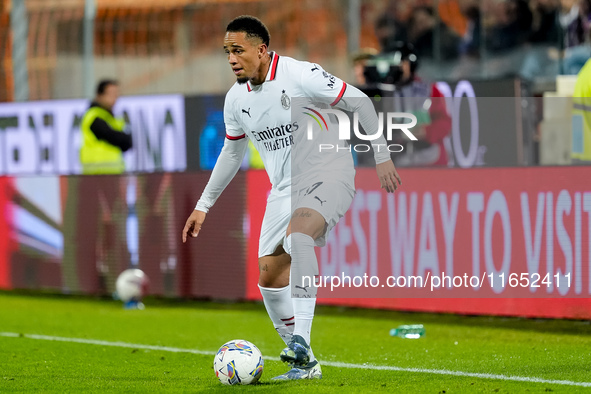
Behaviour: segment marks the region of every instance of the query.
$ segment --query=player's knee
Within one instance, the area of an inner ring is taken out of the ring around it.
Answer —
[[[274,282],[269,278],[261,274],[260,276],[259,274],[259,286],[267,288],[274,288],[273,284]]]
[[[295,211],[292,217],[289,228],[290,233],[301,233],[309,236],[313,239],[317,239],[324,234],[326,227],[326,222],[323,216],[318,212],[312,209],[304,209],[300,208]]]
[[[289,278],[283,278],[279,275],[270,275],[266,273],[261,272],[259,276],[259,286],[269,288],[281,288],[285,287],[289,285]]]
[[[283,261],[277,261],[266,259],[264,260],[259,260],[259,285],[263,287],[274,288],[281,288],[289,285],[289,275],[290,265]]]

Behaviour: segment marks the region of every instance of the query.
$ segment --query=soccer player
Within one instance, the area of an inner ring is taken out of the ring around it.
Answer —
[[[302,119],[296,119],[291,107],[299,99],[311,101],[307,109],[334,107],[357,113],[360,125],[371,135],[379,130],[378,118],[371,101],[360,91],[326,72],[317,64],[295,60],[269,51],[270,35],[265,25],[253,16],[239,16],[228,24],[224,40],[224,49],[237,80],[227,94],[224,107],[224,118],[226,129],[226,140],[208,183],[182,231],[183,243],[188,236],[197,237],[208,211],[237,172],[251,140],[260,154],[272,185],[262,225],[259,243],[259,287],[268,313],[276,330],[287,346],[279,355],[293,369],[273,379],[287,380],[320,378],[323,374],[310,346],[310,335],[315,306],[315,288],[304,287],[303,275],[317,275],[318,265],[313,246],[323,246],[328,233],[349,208],[354,196],[354,169],[351,153],[346,149],[346,141],[340,141],[335,133],[315,133],[313,141],[307,141],[308,134]],[[382,188],[393,193],[401,182],[387,149],[373,149],[377,172]],[[306,148],[319,142],[328,142],[343,149],[326,152]],[[381,136],[371,143],[386,145],[385,139]],[[335,125],[328,120],[327,129]]]

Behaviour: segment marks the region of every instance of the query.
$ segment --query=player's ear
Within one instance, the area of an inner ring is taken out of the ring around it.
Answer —
[[[264,44],[259,44],[258,51],[258,57],[261,58],[267,53],[267,45],[263,43]]]

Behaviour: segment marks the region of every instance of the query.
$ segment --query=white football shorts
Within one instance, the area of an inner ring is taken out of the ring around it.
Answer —
[[[345,214],[353,201],[355,190],[347,183],[336,181],[320,181],[312,183],[308,186],[292,193],[280,193],[272,190],[267,201],[267,205],[261,228],[258,256],[261,257],[273,254],[279,245],[283,245],[286,236],[286,232],[293,212],[299,208],[309,208],[318,211],[324,218],[326,222],[326,232],[315,241],[315,245],[321,247],[325,245],[327,236],[332,229]]]

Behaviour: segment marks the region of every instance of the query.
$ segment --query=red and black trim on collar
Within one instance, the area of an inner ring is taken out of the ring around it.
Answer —
[[[347,85],[344,81],[343,84],[342,88],[339,93],[336,99],[329,105],[334,106],[340,101],[346,90]]]
[[[265,81],[273,81],[276,77],[278,61],[280,56],[274,52],[272,52],[271,55],[272,59],[271,60],[271,65],[267,75]],[[246,84],[248,92],[252,92],[252,89],[249,82],[246,83]]]
[[[271,71],[270,76],[268,80],[271,81],[275,79],[279,57],[280,56],[275,53],[273,53],[273,57],[271,67]]]
[[[246,136],[247,135],[243,134],[240,136],[231,136],[228,134],[226,134],[226,138],[230,140],[239,140],[245,138]]]

